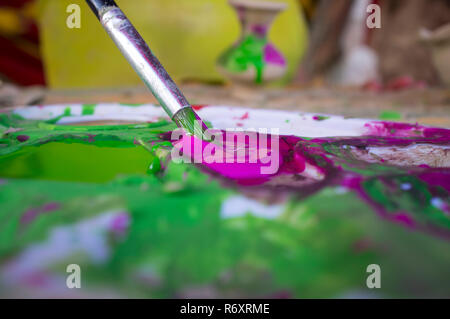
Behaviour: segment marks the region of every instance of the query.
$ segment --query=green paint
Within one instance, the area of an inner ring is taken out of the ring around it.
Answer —
[[[156,174],[160,172],[162,167],[161,168],[161,163],[159,159],[160,158],[155,157],[151,162],[147,171],[148,174],[152,175]]]
[[[51,122],[28,121],[14,115],[2,114],[0,120],[0,175],[9,179],[0,179],[0,267],[14,259],[31,244],[42,244],[57,226],[69,226],[111,211],[127,213],[131,221],[121,236],[107,230],[102,233],[112,254],[102,263],[95,263],[81,252],[45,269],[50,274],[67,276],[60,264],[77,263],[83,270],[86,287],[108,287],[115,293],[130,297],[172,298],[188,296],[187,291],[206,288],[224,297],[271,297],[284,296],[300,298],[339,297],[353,291],[365,291],[366,266],[375,262],[383,266],[383,287],[380,297],[409,297],[448,296],[450,252],[446,241],[384,220],[376,215],[375,209],[353,191],[343,192],[332,184],[306,196],[300,188],[289,194],[280,215],[272,219],[259,217],[252,211],[227,219],[221,217],[223,201],[232,196],[241,195],[240,189],[223,184],[191,165],[167,162],[172,144],[161,140],[160,135],[174,130],[175,124],[163,122],[132,125],[92,126],[61,126]],[[334,166],[347,177],[362,177],[361,187],[371,201],[383,208],[389,218],[403,210],[412,216],[417,225],[450,229],[448,214],[431,204],[436,196],[447,203],[449,197],[445,190],[432,188],[415,176],[412,169],[365,163],[353,157],[348,148],[343,148],[339,139],[318,142],[303,138],[296,146],[310,155],[310,160],[325,170],[330,165],[322,155],[326,154]],[[39,214],[28,225],[20,222],[27,212],[54,202],[60,205],[54,211]],[[22,143],[17,140],[18,135],[30,136],[28,140]],[[11,127],[21,131],[4,134]],[[401,189],[402,184],[410,184],[410,190]],[[8,295],[7,290],[0,290],[0,296]]]
[[[71,116],[71,109],[70,107],[66,107],[64,110],[63,116],[65,116],[63,117]]]
[[[390,120],[394,121],[397,120],[401,120],[402,118],[402,114],[398,112],[394,111],[385,110],[380,113],[379,118],[381,120]]]
[[[231,48],[220,57],[219,64],[227,70],[231,72],[238,73],[247,71],[253,67],[256,73],[255,79],[255,83],[262,83],[265,64],[264,59],[264,48],[267,43],[267,39],[256,36],[252,34],[247,34],[237,45]]]
[[[363,186],[367,193],[376,203],[380,204],[389,212],[393,213],[397,212],[400,208],[411,215],[418,222],[427,224],[431,222],[449,229],[450,227],[450,220],[447,215],[437,208],[433,206],[431,201],[433,196],[430,192],[428,185],[424,182],[412,176],[403,176],[396,178],[389,178],[387,177],[383,180],[375,179],[371,179],[365,182]],[[406,191],[401,189],[401,184],[409,184],[412,190]],[[448,195],[443,191],[441,196],[445,198]],[[391,187],[394,185],[398,187]]]
[[[97,146],[118,147],[126,147],[133,146],[136,140],[146,141],[146,143],[160,141],[159,134],[172,130],[176,128],[175,124],[164,121],[153,123],[147,123],[127,125],[88,126],[70,126],[50,124],[56,122],[56,119],[44,122],[21,119],[18,115],[0,114],[0,125],[7,127],[19,127],[23,129],[19,132],[15,132],[8,135],[9,139],[5,140],[7,146],[0,148],[0,156],[8,156],[29,146],[39,146],[50,142],[73,143],[85,143]],[[16,140],[18,135],[26,135],[31,138],[27,141],[22,143]]]
[[[116,210],[129,212],[132,223],[124,238],[118,239],[111,235],[108,245],[112,248],[112,256],[102,265],[90,263],[89,259],[72,257],[83,269],[90,286],[108,286],[127,296],[162,298],[182,294],[186,287],[207,286],[221,294],[261,296],[271,296],[281,292],[297,298],[335,297],[356,289],[365,290],[366,265],[376,262],[383,265],[383,296],[403,297],[408,296],[423,296],[431,290],[438,295],[445,294],[448,288],[441,283],[447,281],[450,256],[446,242],[438,241],[382,221],[378,218],[353,193],[339,194],[332,189],[325,190],[303,201],[291,200],[283,214],[274,221],[249,215],[228,219],[220,218],[220,208],[222,200],[233,194],[192,167],[171,164],[162,179],[143,175],[124,176],[109,183],[97,184],[83,184],[37,180],[9,180],[7,185],[0,186],[0,199],[4,199],[0,213],[0,258],[14,256],[30,244],[43,241],[55,226],[67,225],[97,216],[106,211]],[[43,205],[51,200],[64,203],[59,211],[39,216],[37,222],[17,230],[23,212],[32,207]],[[150,274],[159,284],[152,286],[146,280],[132,279],[142,272]],[[409,280],[426,284],[425,288],[416,289],[400,284]],[[353,251],[360,241],[369,243],[369,247],[357,252]],[[58,267],[51,272],[64,274],[65,267]],[[333,210],[329,210],[329,203],[333,203]],[[417,278],[417,268],[422,273]]]
[[[92,115],[96,112],[95,111],[96,104],[84,104],[82,107],[82,115]]]
[[[205,123],[201,121],[199,117],[196,114],[191,107],[186,107],[174,114],[174,120],[178,126],[184,129],[188,134],[196,136],[200,138],[203,138],[204,129],[207,128]]]
[[[101,183],[110,181],[114,179],[119,175],[128,174],[141,174],[145,173],[149,164],[158,159],[143,148],[136,146],[130,146],[126,143],[116,142],[114,146],[103,146],[89,145],[83,140],[74,140],[70,143],[55,142],[43,145],[39,147],[29,146],[22,149],[22,151],[0,160],[0,176],[11,178],[21,178],[64,181],[87,182]]]
[[[48,120],[44,122],[39,123],[39,125],[51,124],[55,124],[61,119],[65,117],[67,117],[71,116],[71,109],[70,107],[66,107],[64,110],[63,114],[52,119]]]
[[[317,115],[318,116],[314,116],[313,119],[317,121],[323,121],[328,119],[331,117],[327,116]]]

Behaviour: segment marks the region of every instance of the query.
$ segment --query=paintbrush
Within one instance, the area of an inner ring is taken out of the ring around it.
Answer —
[[[203,134],[207,127],[193,109],[185,97],[135,28],[129,20],[113,0],[86,0],[88,4],[98,18],[104,28],[133,68],[153,94],[170,117],[178,126],[185,129],[188,134],[192,134],[198,137],[203,137]]]

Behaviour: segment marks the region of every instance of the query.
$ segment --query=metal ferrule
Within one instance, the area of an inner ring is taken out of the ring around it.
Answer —
[[[172,118],[182,109],[191,105],[188,102],[159,61],[153,54],[148,46],[140,35],[122,11],[117,7],[108,7],[98,13],[101,23],[122,53],[146,85],[152,92],[166,112]]]

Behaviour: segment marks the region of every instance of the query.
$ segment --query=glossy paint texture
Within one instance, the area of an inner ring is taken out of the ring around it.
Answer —
[[[165,121],[125,125],[71,126],[55,124],[57,120],[26,120],[14,114],[1,114],[0,119],[0,279],[3,287],[33,291],[39,296],[53,291],[65,270],[54,265],[77,262],[92,276],[88,280],[93,287],[107,283],[114,294],[130,296],[175,297],[343,297],[348,296],[403,297],[431,296],[448,297],[450,218],[448,149],[450,145],[450,130],[401,123],[367,122],[366,136],[350,137],[308,138],[297,136],[263,136],[271,142],[265,148],[271,152],[274,140],[279,146],[278,169],[271,174],[261,174],[262,163],[211,163],[175,164],[170,154],[176,146],[193,144],[195,137],[186,136],[178,142],[171,139],[175,125]],[[383,272],[383,290],[368,292],[365,283],[367,264],[380,264]],[[256,150],[245,142],[237,147],[245,150],[244,158]],[[193,147],[182,155],[194,160],[198,154]],[[202,141],[201,151],[212,144]],[[322,117],[317,122],[324,123],[329,119]],[[2,295],[11,295],[0,289]]]

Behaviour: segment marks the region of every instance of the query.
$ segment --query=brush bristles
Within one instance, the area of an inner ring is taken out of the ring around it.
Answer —
[[[173,118],[178,127],[183,128],[188,134],[196,136],[199,138],[203,139],[204,133],[208,128],[206,125],[191,107],[185,107],[176,113]]]

